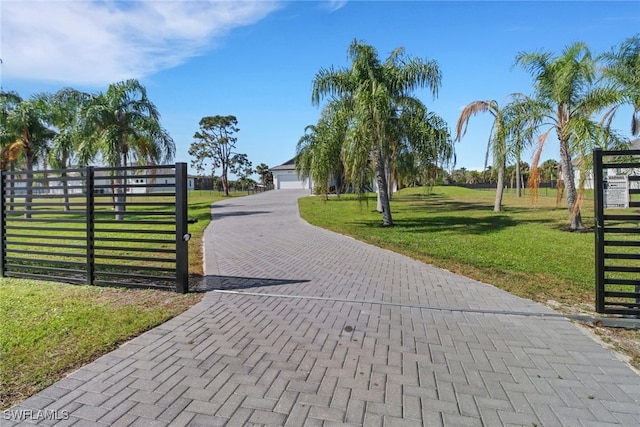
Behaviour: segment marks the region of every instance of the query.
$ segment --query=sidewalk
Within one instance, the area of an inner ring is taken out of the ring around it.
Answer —
[[[640,377],[573,324],[547,308],[492,287],[307,224],[298,217],[296,199],[305,192],[279,190],[222,201],[211,208],[214,219],[205,234],[206,295],[201,303],[179,316],[120,347],[10,410],[31,423],[40,410],[59,420],[40,420],[41,425],[186,426],[244,425],[489,426],[507,425],[530,426],[638,426],[640,422]],[[6,412],[1,415],[0,426],[15,425]]]

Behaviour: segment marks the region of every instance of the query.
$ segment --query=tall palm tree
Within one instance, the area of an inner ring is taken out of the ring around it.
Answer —
[[[555,57],[550,53],[521,53],[517,55],[515,63],[531,73],[534,79],[535,96],[533,100],[525,103],[530,126],[541,132],[537,159],[550,132],[555,131],[560,147],[560,159],[567,198],[567,204],[570,215],[570,230],[579,230],[584,228],[580,211],[580,198],[575,184],[574,159],[584,159],[595,145],[602,145],[608,142],[602,140],[604,134],[602,126],[592,120],[593,114],[614,103],[618,97],[617,92],[609,88],[595,85],[596,79],[596,63],[587,46],[580,41],[567,46],[560,56]],[[537,169],[537,163],[534,159],[533,169]]]
[[[93,97],[84,110],[82,119],[85,133],[88,137],[79,147],[79,160],[83,163],[99,152],[103,161],[109,166],[118,168],[132,164],[156,164],[172,160],[175,153],[175,145],[172,138],[160,124],[160,115],[156,107],[147,96],[146,88],[134,79],[111,84],[105,92]],[[116,218],[122,221],[123,217],[126,190],[122,184],[126,184],[126,180],[116,179]]]
[[[406,136],[401,138],[394,159],[394,164],[397,177],[396,180],[400,182],[405,181],[412,182],[419,181],[425,184],[434,182],[438,170],[455,161],[454,141],[452,139],[446,122],[435,113],[424,111],[420,108],[412,114],[404,114],[400,116],[399,122],[403,129],[400,133]]]
[[[435,97],[442,79],[436,62],[406,57],[402,48],[395,49],[384,62],[380,62],[376,49],[359,41],[354,40],[349,47],[348,52],[352,67],[339,69],[332,68],[322,69],[317,73],[313,81],[312,102],[317,106],[324,97],[348,99],[346,112],[349,119],[349,125],[343,147],[343,156],[346,175],[358,189],[363,187],[363,173],[372,163],[375,174],[375,178],[381,202],[383,226],[392,226],[388,180],[393,145],[398,139],[398,126],[394,122],[402,112],[402,107],[411,100],[415,103],[421,102],[412,96],[413,91],[418,88],[427,87]]]
[[[0,94],[0,170],[4,171],[10,168],[10,157],[15,158],[16,156],[12,154],[11,157],[9,150],[11,145],[15,143],[18,138],[13,122],[10,120],[13,113],[17,107],[23,100],[16,92],[6,92],[2,91]]]
[[[631,121],[631,132],[634,137],[640,135],[640,35],[636,35],[627,39],[616,49],[602,55],[600,59],[604,62],[603,71],[603,77],[614,84],[615,88],[619,90],[621,95],[621,101],[632,106],[633,110]],[[605,115],[605,120],[610,124],[620,103],[616,103],[612,109]]]
[[[272,184],[272,175],[270,169],[268,165],[264,163],[260,163],[262,164],[257,165],[255,171],[260,177],[261,183],[265,187]]]
[[[41,96],[35,96],[29,99],[23,99],[15,92],[2,92],[0,96],[0,101],[2,113],[2,128],[0,139],[3,147],[12,151],[22,153],[26,170],[31,171],[37,160],[46,152],[47,146],[55,132],[45,125],[45,114],[44,104]]]
[[[35,96],[26,100],[21,98],[18,94],[11,92],[2,92],[0,96],[2,115],[2,132],[1,136],[3,164],[8,164],[11,169],[19,157],[21,157],[26,171],[31,172],[38,160],[43,158],[50,142],[56,133],[47,127],[44,121],[44,104],[41,97]],[[31,205],[33,190],[33,181],[27,180],[25,190],[25,210],[29,211]],[[30,212],[26,212],[24,217],[31,218]]]
[[[136,162],[143,164],[154,164],[172,160],[175,153],[175,144],[167,132],[160,126],[160,115],[156,107],[147,96],[146,89],[135,79],[115,83],[110,85],[105,93],[101,93],[93,97],[84,110],[83,118],[85,129],[91,136],[88,141],[101,155],[106,164],[112,167],[120,167]],[[93,150],[89,149],[89,145],[83,145],[80,149],[82,163],[93,154]]]
[[[56,128],[57,132],[53,139],[47,158],[52,168],[62,170],[61,174],[65,205],[65,210],[69,210],[68,183],[66,179],[67,174],[64,170],[69,167],[76,154],[78,147],[82,141],[81,134],[81,113],[86,104],[90,99],[90,95],[70,88],[64,88],[51,95],[42,95],[46,105],[46,121]]]
[[[14,170],[17,159],[18,161],[19,154],[13,144],[16,139],[15,133],[8,121],[9,117],[9,113],[15,109],[22,99],[17,93],[0,91],[0,171]],[[9,210],[13,210],[14,204],[13,191],[10,190],[8,194],[10,198]],[[11,181],[8,186],[13,187],[13,182]]]
[[[493,161],[493,167],[497,172],[497,177],[496,196],[494,204],[494,212],[500,212],[502,204],[504,185],[504,177],[507,157],[507,153],[509,149],[508,142],[509,130],[508,115],[503,108],[500,107],[497,101],[493,100],[483,100],[470,102],[462,111],[458,119],[456,130],[456,141],[460,141],[467,131],[469,121],[471,117],[481,113],[489,113],[493,117],[493,121],[487,145],[487,153],[485,157],[485,170],[488,162],[489,153],[492,153]]]
[[[305,133],[298,141],[296,152],[296,170],[299,175],[311,178],[316,193],[323,195],[326,201],[333,180],[337,193],[339,194],[344,175],[343,151],[342,150],[346,135],[348,124],[348,119],[345,115],[344,100],[334,100],[325,107],[317,124],[305,127]]]

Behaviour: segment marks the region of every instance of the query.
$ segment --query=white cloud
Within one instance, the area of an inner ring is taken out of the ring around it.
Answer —
[[[347,2],[347,0],[327,0],[327,7],[330,12],[333,12],[338,10],[345,6]]]
[[[125,1],[111,0],[95,1],[89,0],[2,0],[0,7],[0,57],[3,61],[2,70],[4,77],[72,84],[102,85],[129,78],[138,78],[179,64],[211,47],[215,41],[234,28],[257,22],[279,7],[278,3],[265,1],[146,0]]]

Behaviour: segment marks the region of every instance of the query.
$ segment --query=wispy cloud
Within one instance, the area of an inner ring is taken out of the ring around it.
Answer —
[[[346,5],[347,1],[348,0],[327,0],[326,2],[326,6],[330,12],[333,12],[340,9]]]
[[[279,7],[278,2],[260,1],[145,0],[126,1],[110,0],[66,0],[58,1],[36,0],[3,0],[0,9],[1,34],[0,57],[3,61],[2,71],[5,78],[17,78],[71,84],[105,84],[129,78],[139,78],[179,64],[211,47],[220,38],[234,28],[254,24]]]

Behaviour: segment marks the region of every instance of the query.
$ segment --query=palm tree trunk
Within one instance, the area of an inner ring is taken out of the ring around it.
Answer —
[[[31,157],[27,156],[26,157],[25,165],[27,173],[26,175],[28,179],[26,183],[25,206],[25,211],[31,211],[33,196],[33,183],[32,179],[34,178],[33,173],[33,162]],[[31,212],[25,212],[24,218],[29,219],[31,218]]]
[[[383,221],[382,225],[385,227],[393,226],[392,218],[390,210],[390,202],[389,198],[385,167],[385,163],[380,149],[377,154],[377,158],[375,168],[376,183],[377,183]]]
[[[11,173],[10,177],[11,177],[9,184],[9,211],[13,211],[15,208],[14,209],[15,195],[15,175]],[[10,161],[9,164],[9,171],[14,173],[15,169],[15,165],[14,161]]]
[[[392,164],[390,157],[386,158],[385,168],[387,173],[386,178],[387,176],[388,194],[389,200],[391,200],[393,196],[393,190],[395,178],[394,174],[392,170],[393,167]]]
[[[516,178],[516,195],[518,198],[521,197],[522,193],[521,188],[521,180],[520,159],[520,153],[518,152],[516,160],[515,170]]]
[[[567,203],[570,214],[571,221],[570,226],[571,231],[581,230],[585,228],[581,218],[580,208],[577,202],[577,192],[574,179],[574,173],[573,164],[572,164],[567,141],[560,141],[560,156],[562,165],[563,175],[567,198]]]
[[[126,194],[123,196],[124,191],[125,191],[122,178],[115,179],[114,194],[114,208],[116,213],[115,218],[116,221],[124,221],[124,212],[125,206],[124,206]],[[115,174],[121,174],[122,160],[120,156],[121,155],[117,155],[117,164],[115,165],[116,169]],[[125,167],[126,165],[126,157],[125,159]],[[126,184],[126,177],[124,181]]]
[[[504,186],[504,173],[505,169],[504,164],[501,164],[498,169],[497,179],[496,196],[494,204],[494,212],[501,212],[501,205],[503,196]]]
[[[63,189],[64,211],[69,211],[70,209],[70,202],[68,184],[67,178],[67,174],[68,173],[65,172],[61,173],[61,174]]]

